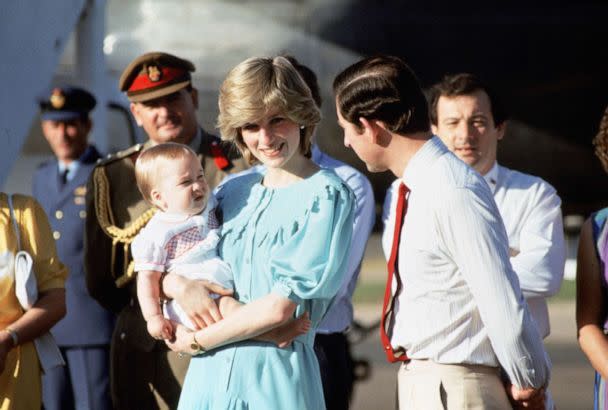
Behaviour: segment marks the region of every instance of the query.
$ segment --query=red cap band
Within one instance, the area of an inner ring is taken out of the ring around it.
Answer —
[[[128,90],[128,92],[136,92],[146,90],[153,88],[158,88],[173,83],[189,80],[190,76],[188,71],[181,68],[167,67],[148,66],[147,69],[142,70],[134,80]]]

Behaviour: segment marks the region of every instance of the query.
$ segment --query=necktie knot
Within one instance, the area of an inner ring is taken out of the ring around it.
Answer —
[[[63,185],[64,185],[67,183],[68,179],[68,176],[69,170],[66,166],[66,168],[60,171],[60,180]]]

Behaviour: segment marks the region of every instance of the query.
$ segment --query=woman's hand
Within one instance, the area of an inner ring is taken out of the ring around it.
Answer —
[[[173,322],[172,323],[175,329],[175,337],[171,340],[165,340],[165,342],[169,348],[173,351],[183,353],[192,354],[193,352],[191,348],[191,345],[193,341],[193,336],[194,332],[190,330],[183,325]]]
[[[232,295],[233,291],[212,283],[206,280],[191,280],[179,275],[168,274],[163,278],[163,288],[164,292],[167,296],[176,300],[188,316],[194,325],[199,329],[206,327],[222,319],[222,316],[215,300],[211,298],[210,293],[214,293],[223,296],[227,296]]]

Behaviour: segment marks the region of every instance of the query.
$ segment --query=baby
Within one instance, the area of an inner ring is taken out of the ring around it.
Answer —
[[[153,338],[172,340],[174,332],[173,322],[180,323],[193,330],[197,329],[176,301],[167,302],[162,313],[160,305],[160,282],[165,271],[168,275],[178,274],[191,279],[204,279],[229,289],[233,289],[233,279],[230,267],[218,257],[216,248],[220,239],[220,224],[215,214],[216,201],[205,179],[200,160],[188,146],[175,143],[165,143],[148,148],[138,158],[134,167],[138,187],[144,198],[158,210],[148,223],[140,232],[131,245],[135,271],[138,272],[137,295],[149,333]],[[289,344],[293,338],[308,331],[311,323],[305,315],[282,326],[260,335],[257,339],[272,342],[282,347]],[[226,316],[242,305],[232,297],[214,295],[222,316]]]

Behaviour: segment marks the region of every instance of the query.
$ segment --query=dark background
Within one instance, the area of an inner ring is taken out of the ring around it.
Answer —
[[[500,92],[509,110],[511,119],[505,139],[500,142],[498,157],[500,164],[540,176],[555,186],[562,198],[565,215],[573,213],[585,215],[598,208],[608,205],[607,177],[593,154],[591,142],[608,101],[608,1],[494,2],[430,0],[424,2],[355,0],[351,1],[337,1],[315,8],[306,29],[322,39],[365,55],[384,53],[399,55],[407,61],[417,74],[423,86],[427,87],[447,73],[469,71],[478,75]],[[385,189],[391,178],[387,174],[368,175],[374,184],[378,203],[382,201]],[[361,168],[361,164],[348,160]]]

